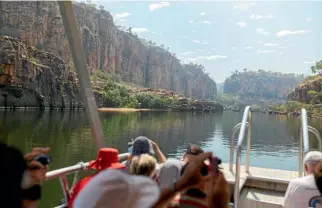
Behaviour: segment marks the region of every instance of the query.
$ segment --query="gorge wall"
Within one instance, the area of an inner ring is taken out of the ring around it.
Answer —
[[[237,71],[225,80],[224,87],[224,93],[231,94],[239,95],[243,97],[251,97],[265,99],[277,99],[284,100],[288,95],[296,86],[299,83],[304,79],[303,75],[288,74],[284,74],[279,72],[266,71],[262,70],[254,71],[250,71],[245,70],[242,72]]]
[[[97,9],[89,5],[81,4],[74,4],[74,10],[86,56],[89,72],[99,69],[112,74],[119,74],[123,81],[138,84],[145,87],[166,89],[191,97],[201,99],[213,98],[216,93],[216,83],[196,65],[183,65],[174,55],[162,48],[154,45],[151,41],[147,42],[130,33],[117,29],[110,13],[102,9]],[[74,99],[78,99],[76,80],[74,75],[70,52],[57,2],[42,2],[38,1],[30,2],[25,1],[17,2],[9,2],[1,1],[0,6],[0,34],[15,37],[23,43],[7,39],[2,41],[8,48],[8,41],[14,45],[10,50],[12,54],[21,52],[15,45],[24,44],[24,53],[30,54],[33,50],[31,46],[43,52],[43,56],[50,56],[53,61],[49,63],[47,59],[35,58],[49,71],[53,71],[50,76],[39,66],[29,65],[33,72],[23,71],[23,62],[20,61],[22,56],[16,54],[14,60],[19,60],[13,64],[6,59],[0,59],[0,64],[6,69],[10,68],[14,74],[19,74],[17,70],[21,70],[22,75],[32,79],[14,79],[10,81],[11,88],[19,82],[21,90],[25,88],[46,97],[49,93],[40,93],[41,86],[36,86],[34,81],[40,73],[45,87],[51,82],[55,82],[54,86],[69,83],[73,83],[66,90],[69,104],[74,105]],[[64,81],[68,79],[71,77],[68,83]],[[1,85],[8,86],[6,82]],[[37,73],[32,75],[27,73]]]

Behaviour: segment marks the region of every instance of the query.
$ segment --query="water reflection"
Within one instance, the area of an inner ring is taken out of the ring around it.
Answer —
[[[241,121],[242,113],[226,112],[219,114],[187,113],[153,112],[140,112],[138,113],[102,113],[101,116],[105,135],[109,136],[106,141],[108,145],[117,148],[122,152],[127,152],[127,142],[132,138],[142,135],[154,139],[168,156],[179,157],[185,150],[187,143],[196,143],[222,157],[223,161],[227,162],[229,157],[230,139],[232,127]],[[8,143],[17,147],[25,152],[30,151],[35,146],[50,146],[53,160],[52,169],[74,164],[80,161],[87,161],[95,157],[96,149],[91,139],[91,132],[85,114],[80,112],[0,112],[1,116],[0,122],[1,138]],[[259,113],[253,113],[253,121],[251,155],[251,165],[292,170],[298,170],[298,137],[300,126],[299,118],[294,117],[267,115]],[[62,196],[57,181],[46,182],[44,189],[45,193],[40,207],[50,207],[56,205]],[[309,124],[321,131],[322,127],[320,120],[309,120]],[[310,147],[317,148],[317,142],[313,138],[310,142]]]

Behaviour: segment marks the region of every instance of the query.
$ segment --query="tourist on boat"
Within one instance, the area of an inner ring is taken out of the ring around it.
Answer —
[[[193,186],[181,193],[176,196],[168,206],[169,208],[173,208],[177,207],[184,208],[188,207],[191,208],[212,208],[210,207],[218,208],[222,208],[226,207],[229,202],[229,189],[228,184],[224,177],[222,172],[220,171],[217,162],[217,166],[214,174],[209,164],[204,164],[200,171],[202,176],[213,175],[207,182],[202,182],[197,184]],[[184,166],[182,170],[182,174],[185,174],[186,168],[190,166],[190,162]],[[218,160],[220,165],[221,161],[222,160]]]
[[[133,157],[138,156],[142,154],[156,155],[159,163],[164,163],[166,160],[166,158],[158,146],[156,142],[154,142],[146,137],[144,136],[140,136],[133,140],[133,146],[129,148],[130,155],[128,161],[126,161],[122,164],[125,164],[125,169],[128,173],[129,172],[131,161]],[[157,167],[157,171],[159,169],[158,165]]]
[[[154,178],[156,169],[157,162],[156,159],[148,154],[141,154],[141,155],[133,157],[130,167],[130,173],[136,175],[148,176],[149,177]]]
[[[314,176],[315,182],[319,191],[320,194],[316,196],[311,198],[309,202],[309,207],[315,207],[313,208],[322,207],[322,164],[321,162],[317,164],[314,172]]]
[[[322,153],[318,151],[311,151],[306,154],[303,161],[306,173],[306,176],[291,180],[288,186],[285,196],[284,207],[287,208],[301,208],[308,207],[308,205],[312,197],[320,196],[320,194],[318,188],[316,184],[314,176],[314,172],[318,164],[322,162]]]
[[[211,157],[212,153],[204,153],[192,159],[187,167],[180,180],[161,190],[161,193],[155,181],[148,177],[131,175],[119,170],[106,170],[102,171],[95,176],[79,194],[76,198],[74,204],[74,208],[150,208],[148,207],[157,208],[164,208],[175,195],[188,188],[197,184],[206,182],[213,178],[211,175],[201,175],[201,168],[204,164],[204,160]]]
[[[74,205],[75,208],[148,208],[154,205],[159,198],[160,191],[155,181],[148,177],[142,176],[130,175],[125,172],[118,170],[105,170],[97,174],[78,195],[75,200]]]
[[[229,200],[228,185],[221,172],[217,169],[219,171],[213,171],[213,168],[206,172],[207,166],[205,169],[205,159],[212,159],[212,153],[202,153],[191,159],[188,164],[183,169],[182,175],[178,181],[172,184],[167,187],[162,189],[160,198],[158,202],[154,207],[155,208],[171,207],[172,208],[176,207],[185,208],[195,208],[199,207],[210,208],[221,208],[226,207]],[[218,198],[214,197],[215,192],[216,193],[220,194]],[[214,204],[214,200],[217,200],[218,202]],[[223,204],[223,207],[218,205]],[[202,197],[206,195],[205,199]],[[196,189],[200,189],[197,192]],[[216,205],[217,207],[212,206]]]
[[[162,188],[176,181],[180,178],[181,171],[183,166],[187,164],[191,159],[204,152],[202,148],[201,149],[198,145],[190,144],[189,142],[186,152],[183,157],[183,161],[178,160],[174,159],[168,159],[164,164],[160,165],[160,168],[158,172],[157,181],[160,187],[161,188]]]
[[[41,188],[40,186],[45,179],[45,177],[48,167],[33,159],[40,155],[48,154],[50,148],[33,148],[32,152],[28,153],[24,156],[23,156],[22,152],[17,149],[0,142],[0,177],[5,180],[2,180],[2,184],[5,189],[6,190],[1,192],[1,207],[14,207],[21,208],[33,207],[37,206],[37,202],[41,196]]]
[[[170,184],[172,184],[180,179],[181,171],[183,166],[183,162],[179,160],[175,159],[169,159],[164,163],[163,163],[161,168],[160,169],[157,179],[157,182],[159,186],[161,189],[166,187]]]
[[[70,199],[68,202],[68,207],[70,208],[74,207],[73,204],[75,199],[79,193],[88,183],[96,174],[103,170],[110,169],[119,169],[123,170],[125,167],[123,164],[119,163],[118,159],[118,155],[119,153],[117,149],[111,148],[100,148],[98,152],[96,160],[90,162],[89,167],[89,169],[92,169],[96,171],[95,173],[80,180],[75,186],[72,190]]]
[[[199,146],[194,144],[190,144],[189,142],[185,155],[184,153],[183,160],[184,164],[186,164],[192,159],[190,158],[194,158],[197,154],[198,155],[202,153],[204,153],[203,149]]]

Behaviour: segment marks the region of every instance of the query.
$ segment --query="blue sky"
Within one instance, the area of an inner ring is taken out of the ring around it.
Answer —
[[[159,45],[163,44],[185,62],[192,62],[204,65],[212,78],[218,82],[222,82],[235,70],[241,70],[245,68],[252,70],[262,69],[276,71],[309,74],[311,65],[316,61],[322,59],[322,29],[321,25],[322,15],[322,1],[282,2],[263,1],[259,2],[222,2],[216,1],[208,2],[171,1],[167,2],[151,1],[140,2],[132,1],[92,1],[98,5],[103,5],[107,11],[111,12],[117,25],[124,26],[125,28],[132,27],[132,31],[137,33],[140,37],[154,41]]]

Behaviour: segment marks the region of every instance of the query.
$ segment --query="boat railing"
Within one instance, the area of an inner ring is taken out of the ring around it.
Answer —
[[[242,121],[240,125],[240,130],[237,142],[236,164],[235,182],[234,193],[234,202],[235,208],[237,208],[238,204],[239,197],[240,175],[240,159],[242,147],[242,145],[246,129],[247,126],[247,142],[246,159],[245,168],[246,172],[249,172],[250,149],[251,145],[251,128],[252,124],[251,111],[250,106],[247,106],[244,111]],[[235,131],[237,131],[238,127],[236,127]]]
[[[232,131],[231,139],[230,146],[231,144],[230,150],[229,165],[229,170],[231,171],[233,170],[234,156],[235,143],[234,139],[235,141],[235,136],[237,132],[240,128],[242,123],[237,123],[239,124],[235,125]],[[247,121],[246,126],[248,126],[248,122]]]
[[[56,208],[62,208],[67,207],[67,204],[70,198],[70,191],[71,191],[78,180],[78,173],[81,171],[86,171],[89,165],[89,161],[85,163],[81,162],[77,164],[72,166],[71,166],[47,172],[46,177],[46,181],[54,179],[59,179],[63,193],[64,193],[64,199],[63,204],[55,207]],[[126,161],[128,159],[129,153],[118,154],[118,158],[120,162]],[[70,187],[72,188],[69,188],[69,184],[66,176],[70,174],[74,174],[72,185]]]
[[[310,132],[315,136],[318,141],[319,149],[320,152],[321,150],[322,152],[321,135],[319,131],[313,127],[308,125],[307,113],[305,109],[303,109],[305,108],[301,109],[301,125],[299,139],[300,137],[299,146],[299,169],[298,174],[299,172],[299,177],[305,175],[304,167],[303,162],[303,155],[305,155],[308,151],[309,153],[309,132]]]

